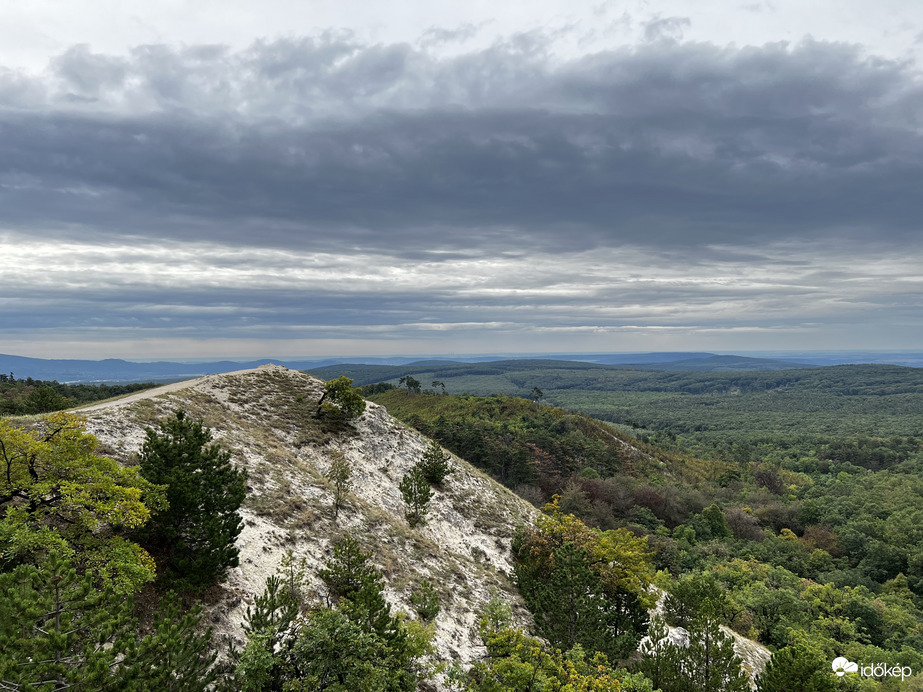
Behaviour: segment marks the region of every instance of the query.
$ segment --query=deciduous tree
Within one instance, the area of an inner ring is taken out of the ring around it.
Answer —
[[[366,406],[365,401],[356,389],[352,387],[353,380],[345,376],[341,376],[325,383],[324,393],[318,403],[315,417],[319,417],[325,409],[333,408],[338,409],[345,418],[350,419],[359,417],[365,410]],[[329,408],[325,407],[325,403],[330,404]]]
[[[647,607],[652,605],[653,597],[648,592],[652,571],[645,541],[624,530],[602,532],[589,528],[573,516],[562,514],[556,501],[545,507],[534,528],[521,529],[515,536],[512,547],[516,561],[514,572],[523,597],[535,617],[536,631],[554,645],[566,650],[580,643],[587,651],[601,651],[611,658],[622,658],[632,652],[647,629]]]
[[[83,422],[71,414],[57,413],[44,418],[30,431],[0,420],[0,534],[0,568],[11,568],[22,562],[40,562],[51,552],[77,557],[82,567],[88,567],[106,583],[122,593],[132,592],[155,577],[154,561],[144,550],[120,533],[142,526],[151,517],[151,511],[166,507],[164,487],[142,477],[137,469],[123,467],[118,462],[95,455],[97,440],[83,430]]]
[[[450,684],[453,689],[469,692],[509,692],[523,690],[539,692],[652,692],[651,683],[643,676],[613,669],[604,654],[598,652],[589,655],[578,645],[564,653],[555,649],[511,626],[508,606],[491,601],[480,619],[480,634],[487,651],[487,657],[464,672],[457,668],[449,672]]]

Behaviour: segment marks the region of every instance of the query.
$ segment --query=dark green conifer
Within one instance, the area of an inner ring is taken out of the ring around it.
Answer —
[[[440,485],[451,472],[452,468],[449,456],[437,441],[432,441],[429,447],[424,453],[421,460],[418,464],[423,475],[429,483],[436,485]]]
[[[428,504],[432,497],[433,492],[420,464],[415,464],[409,472],[405,474],[399,486],[404,501],[406,505],[406,517],[411,527],[425,523],[425,518],[428,508]]]
[[[829,661],[819,652],[799,643],[781,649],[773,654],[770,660],[756,681],[759,692],[787,692],[791,690],[802,692],[833,692],[836,688],[836,678],[832,671]]]
[[[688,692],[693,689],[702,692],[750,692],[748,676],[742,671],[741,662],[734,649],[733,638],[721,631],[718,620],[710,617],[700,617],[689,627],[687,645],[672,641],[668,636],[666,626],[657,618],[649,631],[649,640],[642,648],[643,656],[638,668],[663,692]]]
[[[56,551],[40,567],[21,565],[13,571],[0,574],[0,690],[23,690],[101,692],[147,692],[151,690],[169,690],[177,692],[204,692],[215,680],[209,630],[200,634],[201,609],[183,615],[179,600],[170,593],[162,602],[153,624],[153,631],[144,635],[132,614],[133,600],[108,589],[101,591],[94,586],[92,575],[80,577],[70,563]]]
[[[191,420],[179,409],[172,418],[160,424],[159,433],[149,428],[140,456],[140,471],[144,477],[154,483],[167,485],[169,508],[154,516],[144,530],[154,552],[165,558],[169,581],[179,587],[203,588],[223,579],[227,568],[237,566],[239,552],[235,543],[243,525],[238,510],[245,496],[246,473],[232,465],[229,453],[212,442],[211,432],[198,421]]]

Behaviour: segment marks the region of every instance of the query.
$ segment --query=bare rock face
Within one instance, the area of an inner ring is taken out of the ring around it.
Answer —
[[[212,429],[215,440],[231,452],[235,463],[248,471],[248,491],[242,511],[245,526],[238,540],[240,566],[231,570],[216,599],[208,606],[209,620],[217,635],[243,646],[242,624],[246,608],[263,589],[267,578],[279,571],[282,559],[289,553],[298,561],[303,560],[317,599],[327,594],[317,574],[331,556],[333,543],[347,534],[359,540],[383,574],[387,585],[385,594],[392,606],[415,618],[409,599],[414,587],[427,578],[439,591],[441,610],[435,621],[435,643],[439,660],[469,663],[482,653],[476,625],[479,612],[495,590],[511,603],[524,626],[530,619],[508,576],[513,569],[509,543],[517,526],[533,522],[536,509],[454,455],[452,474],[437,488],[424,525],[410,530],[404,515],[404,506],[398,486],[404,474],[419,460],[430,441],[392,418],[384,408],[370,402],[361,417],[351,422],[319,421],[314,415],[324,382],[304,373],[272,365],[248,371],[209,376],[148,391],[83,410],[89,431],[99,439],[104,453],[131,465],[144,440],[144,431],[180,407]],[[352,466],[353,490],[334,518],[332,488],[325,476],[334,453],[342,453]]]
[[[743,670],[748,676],[751,689],[757,690],[756,678],[763,670],[770,660],[772,653],[767,647],[740,634],[722,624],[720,629],[727,636],[732,638],[735,652],[741,660]],[[689,646],[689,633],[684,627],[674,627],[664,623],[667,631],[667,640],[671,643],[685,648]],[[665,591],[658,589],[659,595],[657,604],[651,615],[663,618],[665,599],[667,595]],[[639,652],[649,651],[652,646],[657,647],[646,635],[639,643]]]

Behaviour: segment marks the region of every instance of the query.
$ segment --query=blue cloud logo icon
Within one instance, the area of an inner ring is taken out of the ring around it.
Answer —
[[[848,673],[858,673],[858,664],[850,661],[844,657],[837,657],[832,663],[832,668],[837,676],[842,677]]]

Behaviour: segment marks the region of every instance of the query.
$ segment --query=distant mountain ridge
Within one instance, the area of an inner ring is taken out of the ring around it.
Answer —
[[[359,378],[368,381],[379,381],[418,372],[423,368],[442,370],[481,364],[490,369],[508,369],[513,362],[519,368],[524,361],[537,366],[554,364],[558,368],[573,369],[597,367],[645,370],[698,372],[796,369],[851,362],[843,352],[813,356],[809,353],[781,355],[773,354],[778,357],[748,356],[702,352],[652,352],[646,353],[554,354],[542,357],[532,355],[456,356],[449,358],[407,356],[306,359],[263,358],[245,361],[227,360],[194,363],[165,361],[138,362],[121,359],[85,360],[77,359],[42,359],[0,353],[0,373],[13,373],[17,379],[55,380],[64,383],[168,382],[256,367],[273,363],[293,369],[311,371],[321,375],[325,368],[336,365],[341,371],[353,369],[367,376],[377,370],[382,374],[376,379]],[[923,367],[923,353],[882,354],[874,352],[856,352],[855,363],[895,363],[912,367]]]
[[[503,361],[500,357],[482,357],[451,359],[402,357],[379,357],[306,360],[302,359],[292,360],[267,358],[244,361],[223,360],[210,362],[189,363],[165,361],[137,362],[120,359],[89,360],[69,359],[44,359],[13,355],[0,354],[0,373],[13,373],[19,379],[56,380],[60,382],[132,382],[147,381],[166,382],[253,368],[274,363],[296,370],[313,370],[343,363],[356,363],[372,366],[439,367],[463,363]],[[685,361],[699,357],[708,357],[714,354],[684,353],[652,353],[648,354],[603,354],[587,356],[574,355],[567,359],[584,363],[624,363],[628,357],[647,363],[662,363],[672,361]]]
[[[92,360],[46,359],[0,354],[0,372],[5,373],[13,372],[17,379],[32,378],[42,380],[56,380],[62,382],[85,382],[170,381],[253,368],[272,363],[281,363],[276,359],[260,359],[247,362],[221,361],[198,363],[184,363],[164,361],[152,362],[135,362],[118,359]],[[309,369],[334,364],[335,360],[291,362],[291,369]]]

